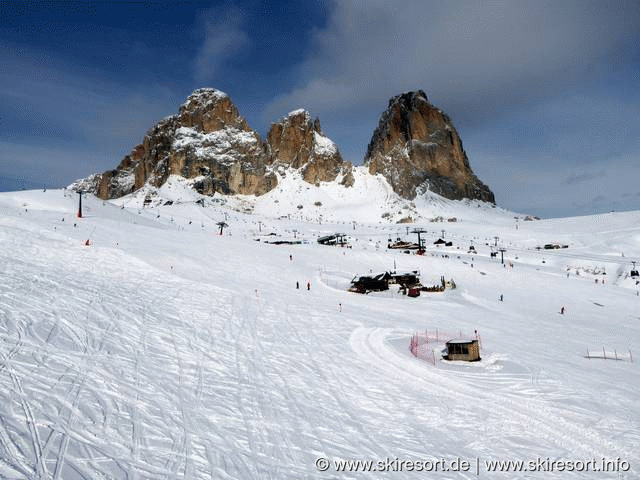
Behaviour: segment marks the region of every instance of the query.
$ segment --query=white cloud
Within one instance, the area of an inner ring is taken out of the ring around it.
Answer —
[[[194,78],[197,83],[203,84],[212,78],[222,66],[224,62],[237,54],[250,44],[249,37],[242,27],[244,14],[241,10],[234,6],[223,8],[212,8],[206,11],[202,17],[202,21],[205,37],[194,62]]]
[[[142,141],[145,132],[163,117],[175,113],[182,97],[159,85],[142,79],[134,85],[126,85],[84,72],[78,73],[78,67],[32,50],[10,49],[0,49],[0,64],[7,68],[0,69],[0,103],[2,107],[2,134],[0,140],[0,162],[3,177],[18,178],[32,184],[65,185],[77,178],[114,168],[133,147]]]
[[[619,175],[609,171],[624,158],[637,157],[640,147],[637,140],[638,110],[632,111],[624,104],[638,102],[638,85],[630,73],[640,53],[637,37],[640,30],[640,12],[635,1],[617,2],[614,8],[610,2],[492,1],[445,2],[433,0],[375,0],[359,2],[335,0],[325,27],[315,30],[308,58],[298,66],[296,87],[276,98],[265,108],[264,117],[270,120],[294,108],[304,107],[321,118],[324,129],[351,161],[360,162],[379,117],[390,97],[409,90],[424,89],[431,102],[447,111],[460,132],[475,173],[493,189],[500,204],[525,211],[528,205],[540,211],[569,213],[572,203],[583,205],[581,185],[615,192],[618,185],[625,187],[620,192],[633,192],[626,177],[634,171],[626,164],[620,164]],[[593,181],[564,185],[560,180],[590,174]],[[603,171],[611,172],[604,179],[598,174]],[[581,165],[590,164],[586,174]],[[590,191],[592,199],[601,193]]]
[[[347,0],[336,0],[326,26],[314,32],[312,49],[308,58],[299,68],[300,83],[298,87],[274,100],[268,109],[267,115],[304,105],[322,114],[347,109],[362,111],[381,99],[408,90],[421,88],[439,104],[480,108],[492,102],[512,103],[547,94],[579,79],[602,57],[614,59],[617,47],[633,38],[638,30],[637,4],[621,4],[614,8],[608,3],[589,4],[530,1],[518,2],[449,2],[414,0],[354,2]]]

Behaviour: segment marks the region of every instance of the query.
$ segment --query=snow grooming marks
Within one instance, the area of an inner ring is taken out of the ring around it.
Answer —
[[[408,352],[403,355],[389,346],[389,338],[399,334],[392,329],[359,327],[350,336],[351,347],[359,356],[384,373],[388,379],[412,388],[424,390],[425,398],[442,397],[451,403],[451,409],[460,404],[473,405],[473,415],[485,434],[498,427],[501,431],[513,428],[520,432],[524,427],[530,437],[547,445],[553,445],[564,450],[566,458],[634,457],[634,453],[625,447],[594,432],[585,429],[581,423],[572,420],[573,412],[564,411],[542,399],[519,396],[502,391],[497,392],[490,388],[483,388],[484,379],[480,375],[469,378],[451,377],[447,371],[431,368],[426,362],[418,362]],[[504,454],[507,459],[520,449],[519,443],[508,446],[506,441]],[[450,418],[447,414],[442,422],[436,422],[432,428],[445,429]],[[482,442],[482,438],[474,436],[473,432],[468,432],[470,443]],[[455,392],[455,400],[451,400],[451,392]],[[500,452],[492,452],[494,457],[498,457]]]
[[[0,478],[36,479],[39,468],[46,478],[77,479],[271,478],[280,480],[318,477],[313,462],[318,458],[444,457],[531,459],[540,454],[557,458],[594,453],[596,457],[615,455],[635,465],[639,460],[637,363],[584,359],[587,345],[614,354],[639,334],[636,292],[615,285],[614,272],[626,272],[638,251],[637,235],[618,236],[613,243],[624,246],[625,256],[605,263],[611,279],[604,287],[585,275],[567,277],[563,258],[540,265],[540,253],[530,250],[555,231],[567,232],[567,244],[579,243],[585,256],[616,250],[596,232],[613,229],[617,216],[608,216],[603,226],[586,219],[588,233],[572,233],[571,220],[526,223],[514,230],[512,217],[446,202],[456,224],[425,224],[435,238],[446,228],[446,238],[465,247],[473,239],[478,252],[472,267],[455,258],[395,254],[384,250],[387,237],[405,233],[405,228],[378,222],[387,208],[397,217],[402,206],[376,204],[380,190],[366,204],[319,196],[320,190],[311,185],[303,212],[319,200],[313,215],[323,214],[322,224],[244,214],[239,211],[263,198],[218,197],[205,199],[173,179],[158,190],[158,200],[173,198],[173,205],[144,208],[144,197],[130,197],[119,204],[82,198],[89,215],[73,227],[77,200],[60,191],[0,193],[0,402]],[[451,274],[459,290],[416,298],[348,294],[341,287],[357,273],[392,269]],[[480,363],[437,362],[438,368],[412,356],[407,347],[412,333],[437,324],[456,334],[481,328],[484,344]],[[311,241],[291,250],[253,241],[260,220],[264,231],[291,232]],[[511,270],[490,258],[488,245],[496,234],[521,258]],[[326,231],[353,234],[353,250],[330,249],[312,241]],[[230,235],[213,236],[226,214]],[[638,212],[622,216],[625,224],[640,225]],[[93,249],[80,246],[96,226]],[[311,291],[294,289],[297,280],[313,282]],[[296,208],[296,191],[280,199]],[[325,211],[345,221],[327,225]],[[565,478],[559,472],[544,478]]]

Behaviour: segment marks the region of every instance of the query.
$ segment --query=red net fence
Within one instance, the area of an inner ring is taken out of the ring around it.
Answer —
[[[457,332],[438,330],[440,329],[430,330],[427,329],[421,332],[416,332],[410,339],[409,349],[413,356],[420,359],[435,365],[442,359],[442,353],[446,348],[446,343],[450,340],[465,338],[466,339],[477,339],[479,346],[482,350],[482,340],[477,330],[470,334],[466,333],[461,330]]]

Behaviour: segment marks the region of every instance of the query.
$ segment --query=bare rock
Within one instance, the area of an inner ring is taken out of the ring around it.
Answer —
[[[269,151],[271,164],[285,166],[300,170],[304,180],[313,184],[324,182],[335,181],[341,174],[343,185],[353,184],[352,164],[344,161],[335,143],[328,138],[321,130],[319,119],[312,121],[308,111],[300,109],[290,113],[279,122],[272,124],[267,137],[267,147]]]
[[[380,173],[387,179],[396,193],[405,198],[412,199],[427,189],[450,199],[475,199],[495,203],[494,194],[474,174],[471,169],[460,139],[448,116],[429,103],[425,93],[420,90],[399,95],[392,98],[387,109],[382,115],[366,152],[365,163],[372,174]]]
[[[185,178],[195,178],[194,187],[202,194],[212,195],[216,192],[227,194],[247,194],[262,195],[276,186],[277,178],[267,167],[267,150],[259,135],[249,128],[245,119],[240,116],[237,109],[226,94],[215,89],[206,88],[194,91],[180,107],[178,114],[160,121],[144,136],[143,143],[135,147],[131,153],[124,158],[116,169],[104,172],[96,183],[95,194],[103,199],[116,198],[130,193],[148,184],[158,187],[165,183],[169,175],[179,175]]]

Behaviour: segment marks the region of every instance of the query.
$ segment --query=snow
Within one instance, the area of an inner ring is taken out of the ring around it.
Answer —
[[[188,107],[190,103],[195,100],[199,101],[206,100],[208,105],[215,103],[225,98],[229,98],[227,94],[224,92],[214,88],[200,88],[193,91],[191,95],[187,99],[180,107],[181,110]]]
[[[337,154],[337,148],[336,144],[327,137],[318,133],[319,132],[314,132],[314,154],[321,156],[329,156]]]
[[[310,119],[310,115],[308,111],[302,108],[298,109],[297,109],[290,112],[285,116],[285,120],[291,117],[299,116],[300,115],[304,115],[305,119],[309,120]]]
[[[237,479],[365,478],[424,478],[425,472],[387,472],[381,475],[316,470],[315,459],[404,460],[466,459],[474,466],[470,472],[429,474],[439,478],[477,478],[475,467],[478,458],[481,478],[638,478],[640,455],[639,365],[640,301],[629,275],[634,260],[640,264],[640,211],[528,222],[523,216],[478,202],[454,202],[433,195],[410,202],[397,199],[384,180],[356,170],[353,190],[326,184],[307,186],[290,171],[274,191],[260,197],[203,197],[189,189],[189,182],[174,176],[161,188],[145,190],[112,202],[83,197],[84,218],[75,218],[77,195],[61,190],[0,193],[0,478]],[[354,275],[394,269],[401,271],[419,270],[425,285],[454,278],[457,289],[408,298],[392,290],[369,296],[344,291]],[[412,356],[408,350],[411,335],[427,330],[451,337],[481,335],[481,362],[445,362],[436,354],[435,364]],[[538,458],[569,461],[620,459],[630,464],[629,472],[488,473],[482,466],[489,460],[534,461]],[[385,249],[389,237],[416,240],[405,228],[379,216],[389,209],[394,217],[411,210],[426,231],[427,251],[423,257]],[[348,233],[353,248],[325,247],[316,243],[317,236],[338,231]],[[269,245],[255,239],[270,233],[307,240],[302,245]],[[493,244],[505,248],[505,266],[489,255]],[[538,250],[534,247],[553,242],[566,243],[569,249]],[[432,244],[443,232],[455,246],[442,248]],[[156,196],[152,207],[142,207],[145,194]],[[221,237],[217,223],[223,219],[228,225]],[[466,253],[472,243],[478,254]]]
[[[220,162],[232,162],[236,159],[233,154],[234,150],[239,148],[246,149],[260,149],[259,140],[253,132],[240,130],[235,128],[229,127],[208,133],[202,133],[193,128],[184,126],[178,128],[175,133],[175,138],[173,144],[175,150],[191,148],[196,156],[205,160],[213,158]]]

